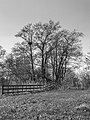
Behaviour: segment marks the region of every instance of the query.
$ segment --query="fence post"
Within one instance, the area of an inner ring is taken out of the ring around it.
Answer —
[[[4,86],[2,84],[2,96],[4,94],[3,90]]]
[[[23,84],[22,86],[22,94],[23,92]]]

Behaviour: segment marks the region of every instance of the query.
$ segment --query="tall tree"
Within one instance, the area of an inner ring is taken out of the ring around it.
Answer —
[[[36,46],[38,50],[39,56],[41,59],[41,63],[42,77],[43,81],[46,77],[47,79],[46,74],[47,61],[50,56],[49,52],[50,53],[54,48],[55,50],[55,45],[53,44],[54,42],[54,38],[55,34],[59,31],[60,27],[60,26],[59,22],[54,23],[51,19],[49,22],[50,23],[41,24],[43,23],[38,23],[34,25],[35,37],[34,41],[34,45]]]
[[[32,28],[32,24],[29,24],[25,26],[19,33],[14,36],[19,37],[20,37],[26,41],[30,48],[30,57],[32,68],[32,80],[36,81],[35,80],[34,68],[33,55],[33,46],[32,48],[33,44],[32,42],[34,33]]]
[[[32,75],[35,79],[34,72],[34,59],[33,55],[35,51],[33,53],[33,49],[37,49],[35,50],[38,51],[37,56],[36,54],[37,60],[37,61],[41,61],[39,63],[41,62],[42,78],[44,82],[45,75],[45,71],[47,62],[48,55],[50,52],[51,51],[55,48],[55,44],[53,47],[52,43],[53,44],[54,37],[57,32],[58,31],[60,27],[59,22],[54,23],[51,19],[49,22],[50,23],[41,24],[43,23],[37,23],[34,25],[30,24],[24,27],[16,36],[16,37],[20,37],[24,39],[28,44],[30,47],[30,53],[32,68]]]
[[[56,83],[61,84],[64,79],[67,69],[67,67],[71,61],[75,60],[76,58],[82,55],[81,50],[80,42],[79,37],[82,37],[83,34],[75,30],[71,32],[67,30],[60,30],[61,27],[60,26],[59,22],[56,22],[56,23],[51,20],[47,23],[43,24],[40,22],[33,25],[31,24],[29,24],[22,29],[16,36],[16,37],[20,37],[24,39],[26,41],[27,47],[27,48],[23,49],[25,51],[26,49],[26,55],[27,53],[29,57],[31,62],[32,70],[32,75],[33,81],[35,78],[35,72],[34,74],[35,66],[39,65],[40,66],[41,66],[42,77],[43,83],[47,78],[47,74],[46,74],[49,69],[49,67],[52,67],[53,79],[54,81],[54,77],[56,79]],[[29,53],[28,51],[28,46],[29,46]]]
[[[63,80],[67,69],[67,65],[69,64],[71,60],[73,60],[82,55],[80,43],[79,37],[82,37],[83,34],[74,30],[75,31],[71,32],[67,30],[61,30],[63,31],[59,31],[59,33],[55,36],[56,42],[55,40],[56,47],[55,51],[54,49],[56,56],[55,54],[53,59],[55,60],[55,71],[56,79],[56,83],[61,84]]]

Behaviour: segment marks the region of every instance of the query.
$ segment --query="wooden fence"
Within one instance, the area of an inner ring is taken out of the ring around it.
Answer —
[[[5,94],[13,93],[14,94],[24,92],[22,93],[32,92],[30,93],[39,92],[52,89],[54,87],[54,83],[51,83],[47,85],[3,85],[2,88],[2,95]]]

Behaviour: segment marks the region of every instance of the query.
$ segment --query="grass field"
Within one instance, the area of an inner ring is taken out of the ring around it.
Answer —
[[[89,110],[85,111],[87,110],[76,109],[76,107],[84,103],[90,105],[90,90],[85,91],[83,90],[71,90],[63,91],[57,90],[59,91],[53,90],[55,91],[45,92],[44,92],[32,94],[16,95],[8,96],[2,95],[4,96],[0,96],[0,120],[90,120],[90,112]]]

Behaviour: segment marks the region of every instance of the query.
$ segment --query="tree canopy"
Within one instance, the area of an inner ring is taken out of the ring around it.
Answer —
[[[76,30],[71,31],[62,28],[59,22],[55,22],[51,20],[47,23],[45,23],[39,22],[35,24],[28,24],[21,29],[15,36],[23,39],[23,42],[20,42],[16,43],[12,50],[11,54],[7,55],[6,59],[5,60],[5,65],[7,72],[8,70],[7,75],[9,79],[15,79],[18,81],[26,82],[27,81],[33,81],[37,82],[38,81],[42,81],[43,83],[53,81],[58,85],[62,85],[66,78],[66,76],[69,68],[70,69],[74,66],[73,62],[74,63],[83,55],[82,50],[81,42],[80,37],[84,36],[83,35],[83,33],[79,32]],[[4,51],[2,51],[1,54],[4,55]]]

